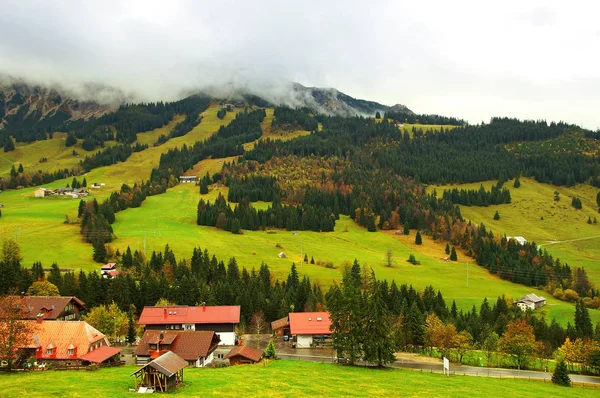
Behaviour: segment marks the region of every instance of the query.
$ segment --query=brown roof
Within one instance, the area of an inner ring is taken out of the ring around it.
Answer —
[[[169,350],[188,361],[195,361],[201,357],[206,357],[216,349],[220,339],[213,331],[165,331],[162,340],[160,337],[161,331],[157,330],[147,330],[140,341],[134,353],[140,356],[152,356],[156,351],[150,349],[150,344],[161,343],[160,351],[165,350]],[[168,347],[162,347],[163,344],[168,345]]]
[[[236,346],[224,357],[228,359],[237,356],[241,356],[252,361],[257,362],[261,359],[263,355],[263,351],[246,345]]]
[[[85,304],[77,298],[72,296],[24,296],[23,298],[28,311],[27,319],[36,319],[38,314],[42,314],[45,320],[56,320],[68,304],[72,304],[78,307],[82,310],[86,309]]]
[[[142,367],[130,375],[136,374],[148,366],[164,374],[168,377],[172,376],[182,369],[188,365],[188,362],[180,357],[176,354],[172,352],[168,352],[155,359]]]
[[[286,316],[286,317],[271,322],[271,328],[273,331],[287,327],[290,325],[289,319],[290,318]]]
[[[94,345],[108,345],[103,334],[84,321],[57,321],[45,322],[29,321],[34,329],[30,344],[26,348],[37,348],[36,358],[61,359],[75,359],[87,354]],[[48,355],[47,350],[51,348],[55,350],[52,355]],[[73,355],[69,355],[68,349],[74,349]]]

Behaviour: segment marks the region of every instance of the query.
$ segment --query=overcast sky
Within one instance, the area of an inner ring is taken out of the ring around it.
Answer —
[[[69,85],[91,82],[107,84],[149,100],[177,98],[183,91],[211,85],[236,84],[261,88],[279,86],[284,82],[296,81],[305,85],[336,88],[352,96],[389,104],[402,103],[419,113],[433,113],[462,117],[474,123],[497,116],[569,121],[593,129],[600,128],[600,7],[593,1],[413,1],[257,1],[53,1],[4,0],[0,17],[0,72],[42,82],[60,82]]]

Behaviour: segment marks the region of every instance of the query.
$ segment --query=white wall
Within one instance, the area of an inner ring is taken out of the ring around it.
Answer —
[[[297,343],[296,347],[299,348],[310,348],[310,347],[313,342],[313,336],[311,335],[297,335]]]
[[[220,336],[220,341],[219,345],[235,345],[235,332],[220,332],[216,333]]]

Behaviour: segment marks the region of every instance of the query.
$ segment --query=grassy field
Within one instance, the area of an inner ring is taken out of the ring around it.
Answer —
[[[402,369],[371,369],[298,361],[274,361],[267,364],[246,365],[215,369],[185,369],[183,385],[171,394],[187,396],[246,396],[251,397],[350,396],[461,397],[483,397],[490,396],[525,397],[559,396],[564,397],[597,397],[598,391],[575,388],[558,387],[548,383],[515,379],[495,379],[480,377],[458,376],[446,377],[440,374],[425,373]],[[137,369],[134,365],[125,367],[102,369],[94,372],[80,371],[50,371],[20,374],[3,374],[0,378],[0,395],[7,396],[45,397],[50,396],[73,397],[122,397],[133,396],[127,390],[134,387],[134,379],[128,375]]]
[[[272,122],[274,118],[274,108],[266,108],[266,116],[261,125],[263,133],[261,138],[250,143],[244,144],[245,151],[251,150],[257,142],[265,139],[278,140],[286,141],[291,139],[310,134],[310,131],[304,130],[295,130],[289,131],[276,128],[272,127]]]
[[[182,184],[171,189],[165,194],[147,198],[142,206],[118,214],[113,229],[118,238],[112,245],[122,251],[128,246],[143,252],[145,240],[147,256],[154,250],[163,250],[167,242],[178,257],[189,258],[194,247],[206,248],[223,261],[235,256],[239,265],[248,268],[258,268],[262,262],[266,262],[277,277],[286,277],[293,262],[300,263],[300,251],[316,261],[333,262],[334,269],[316,265],[305,264],[298,268],[299,273],[318,280],[326,288],[335,280],[339,279],[342,265],[357,258],[362,265],[366,264],[373,268],[380,279],[395,279],[397,283],[409,283],[420,289],[430,284],[441,290],[449,305],[454,298],[461,308],[468,309],[473,305],[479,306],[484,297],[494,300],[502,294],[516,299],[531,292],[531,288],[507,282],[489,274],[486,270],[471,263],[469,267],[469,284],[467,288],[467,266],[464,261],[467,257],[459,252],[459,263],[443,261],[445,245],[436,243],[425,236],[423,246],[414,245],[414,231],[408,236],[397,236],[392,233],[369,233],[347,217],[342,217],[336,224],[335,231],[330,233],[301,232],[296,236],[286,231],[267,232],[263,231],[244,231],[244,235],[236,235],[211,227],[196,226],[196,208],[200,196],[198,187],[191,184]],[[573,319],[574,306],[549,297],[546,309],[548,317],[555,317],[563,324]],[[392,250],[394,261],[392,268],[385,265],[386,252]],[[415,254],[421,265],[413,266],[406,261],[410,254]],[[213,189],[204,198],[213,201],[219,190]],[[600,320],[600,311],[589,311],[594,321]],[[282,250],[289,257],[283,260],[277,256]],[[225,188],[219,189],[226,196]],[[256,206],[268,206],[263,203]]]
[[[539,183],[532,179],[521,178],[521,188],[513,188],[513,182],[509,181],[506,185],[510,190],[513,203],[486,207],[476,207],[460,206],[463,217],[477,223],[483,223],[495,232],[509,236],[523,236],[529,241],[534,241],[552,254],[571,265],[585,267],[590,278],[600,287],[600,224],[587,224],[588,217],[600,219],[596,203],[597,188],[587,185],[578,185],[574,187],[560,187]],[[439,196],[443,190],[453,187],[475,189],[479,187],[480,183],[436,187]],[[580,211],[570,206],[573,195],[581,198],[583,207]],[[486,190],[496,184],[496,180],[483,183]],[[559,192],[560,201],[554,201],[554,191]],[[492,220],[496,210],[500,215],[500,220]]]

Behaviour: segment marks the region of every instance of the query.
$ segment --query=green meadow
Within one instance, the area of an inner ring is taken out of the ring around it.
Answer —
[[[447,376],[404,369],[372,369],[311,362],[278,360],[265,364],[245,365],[214,369],[184,369],[184,384],[170,393],[174,395],[195,396],[289,397],[308,396],[354,396],[383,397],[395,396],[412,397],[486,397],[490,396],[525,397],[558,396],[563,397],[597,397],[597,390],[561,387],[548,383],[518,379],[501,379],[467,376]],[[46,397],[50,396],[73,397],[125,397],[132,396],[128,388],[134,388],[134,378],[129,376],[137,367],[126,366],[93,371],[53,371],[0,374],[0,390],[2,396]]]

